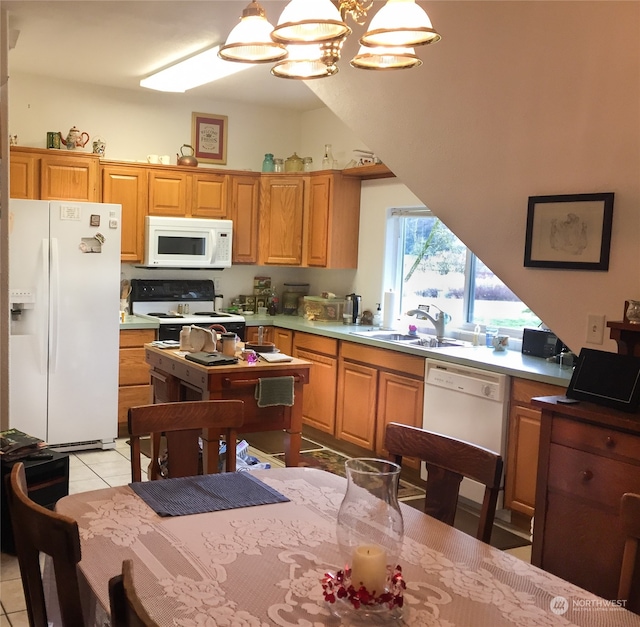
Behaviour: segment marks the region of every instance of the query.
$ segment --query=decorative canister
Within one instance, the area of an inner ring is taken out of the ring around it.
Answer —
[[[292,155],[285,160],[285,172],[298,172],[303,171],[303,161],[294,151],[293,155]]]
[[[262,165],[262,172],[274,172],[275,168],[274,157],[272,153],[266,153]]]
[[[312,157],[305,157],[303,160],[303,171],[307,172],[312,171],[313,164],[313,160]]]
[[[281,158],[275,158],[274,161],[275,169],[273,170],[277,173],[281,173],[284,172],[284,160]]]

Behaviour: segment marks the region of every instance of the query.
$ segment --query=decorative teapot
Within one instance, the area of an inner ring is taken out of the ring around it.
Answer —
[[[190,166],[194,167],[198,165],[198,162],[195,156],[194,157],[195,152],[192,146],[185,144],[184,143],[180,150],[180,155],[177,154],[177,165]],[[183,151],[185,147],[191,151],[191,155],[185,155]]]
[[[80,132],[77,127],[73,126],[69,131],[65,139],[62,133],[59,133],[61,141],[66,146],[68,150],[73,150],[79,147],[84,147],[88,142],[90,138],[86,132]]]

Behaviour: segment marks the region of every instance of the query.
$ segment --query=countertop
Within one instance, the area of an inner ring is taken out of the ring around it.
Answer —
[[[159,323],[156,321],[134,315],[125,315],[123,322],[120,322],[120,330],[135,329],[158,329]]]
[[[485,346],[469,347],[453,347],[431,348],[422,346],[404,345],[355,335],[351,333],[372,330],[374,327],[363,325],[345,325],[340,322],[324,322],[308,321],[301,317],[284,315],[270,316],[246,316],[247,326],[275,326],[295,331],[311,333],[340,340],[349,341],[400,352],[486,370],[521,378],[567,387],[574,369],[548,362],[542,358],[523,355],[520,351],[512,350],[497,352]]]

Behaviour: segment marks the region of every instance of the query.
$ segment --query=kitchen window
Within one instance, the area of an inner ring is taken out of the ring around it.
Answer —
[[[486,326],[494,326],[516,337],[520,337],[522,327],[538,327],[542,322],[523,302],[426,207],[393,208],[389,211],[388,236],[388,250],[393,252],[386,261],[387,283],[391,285],[398,296],[396,300],[401,314],[422,305],[434,305],[451,316],[449,327],[471,329],[480,324],[483,331]]]

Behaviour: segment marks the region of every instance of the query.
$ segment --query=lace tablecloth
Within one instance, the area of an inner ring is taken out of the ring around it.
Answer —
[[[150,613],[160,625],[187,627],[268,627],[336,627],[346,623],[332,615],[322,595],[321,579],[325,572],[339,570],[342,566],[335,538],[337,512],[346,488],[346,479],[310,468],[288,468],[256,471],[254,475],[289,498],[289,502],[171,518],[159,517],[127,486],[77,494],[60,499],[56,510],[79,521],[82,549],[81,574],[95,597],[90,600],[90,625],[102,625],[108,606],[108,578],[120,572],[123,559],[133,558],[136,587]],[[640,617],[433,519],[404,504],[405,538],[400,562],[407,585],[402,619],[389,625],[420,627],[486,627],[621,626],[640,627]]]

